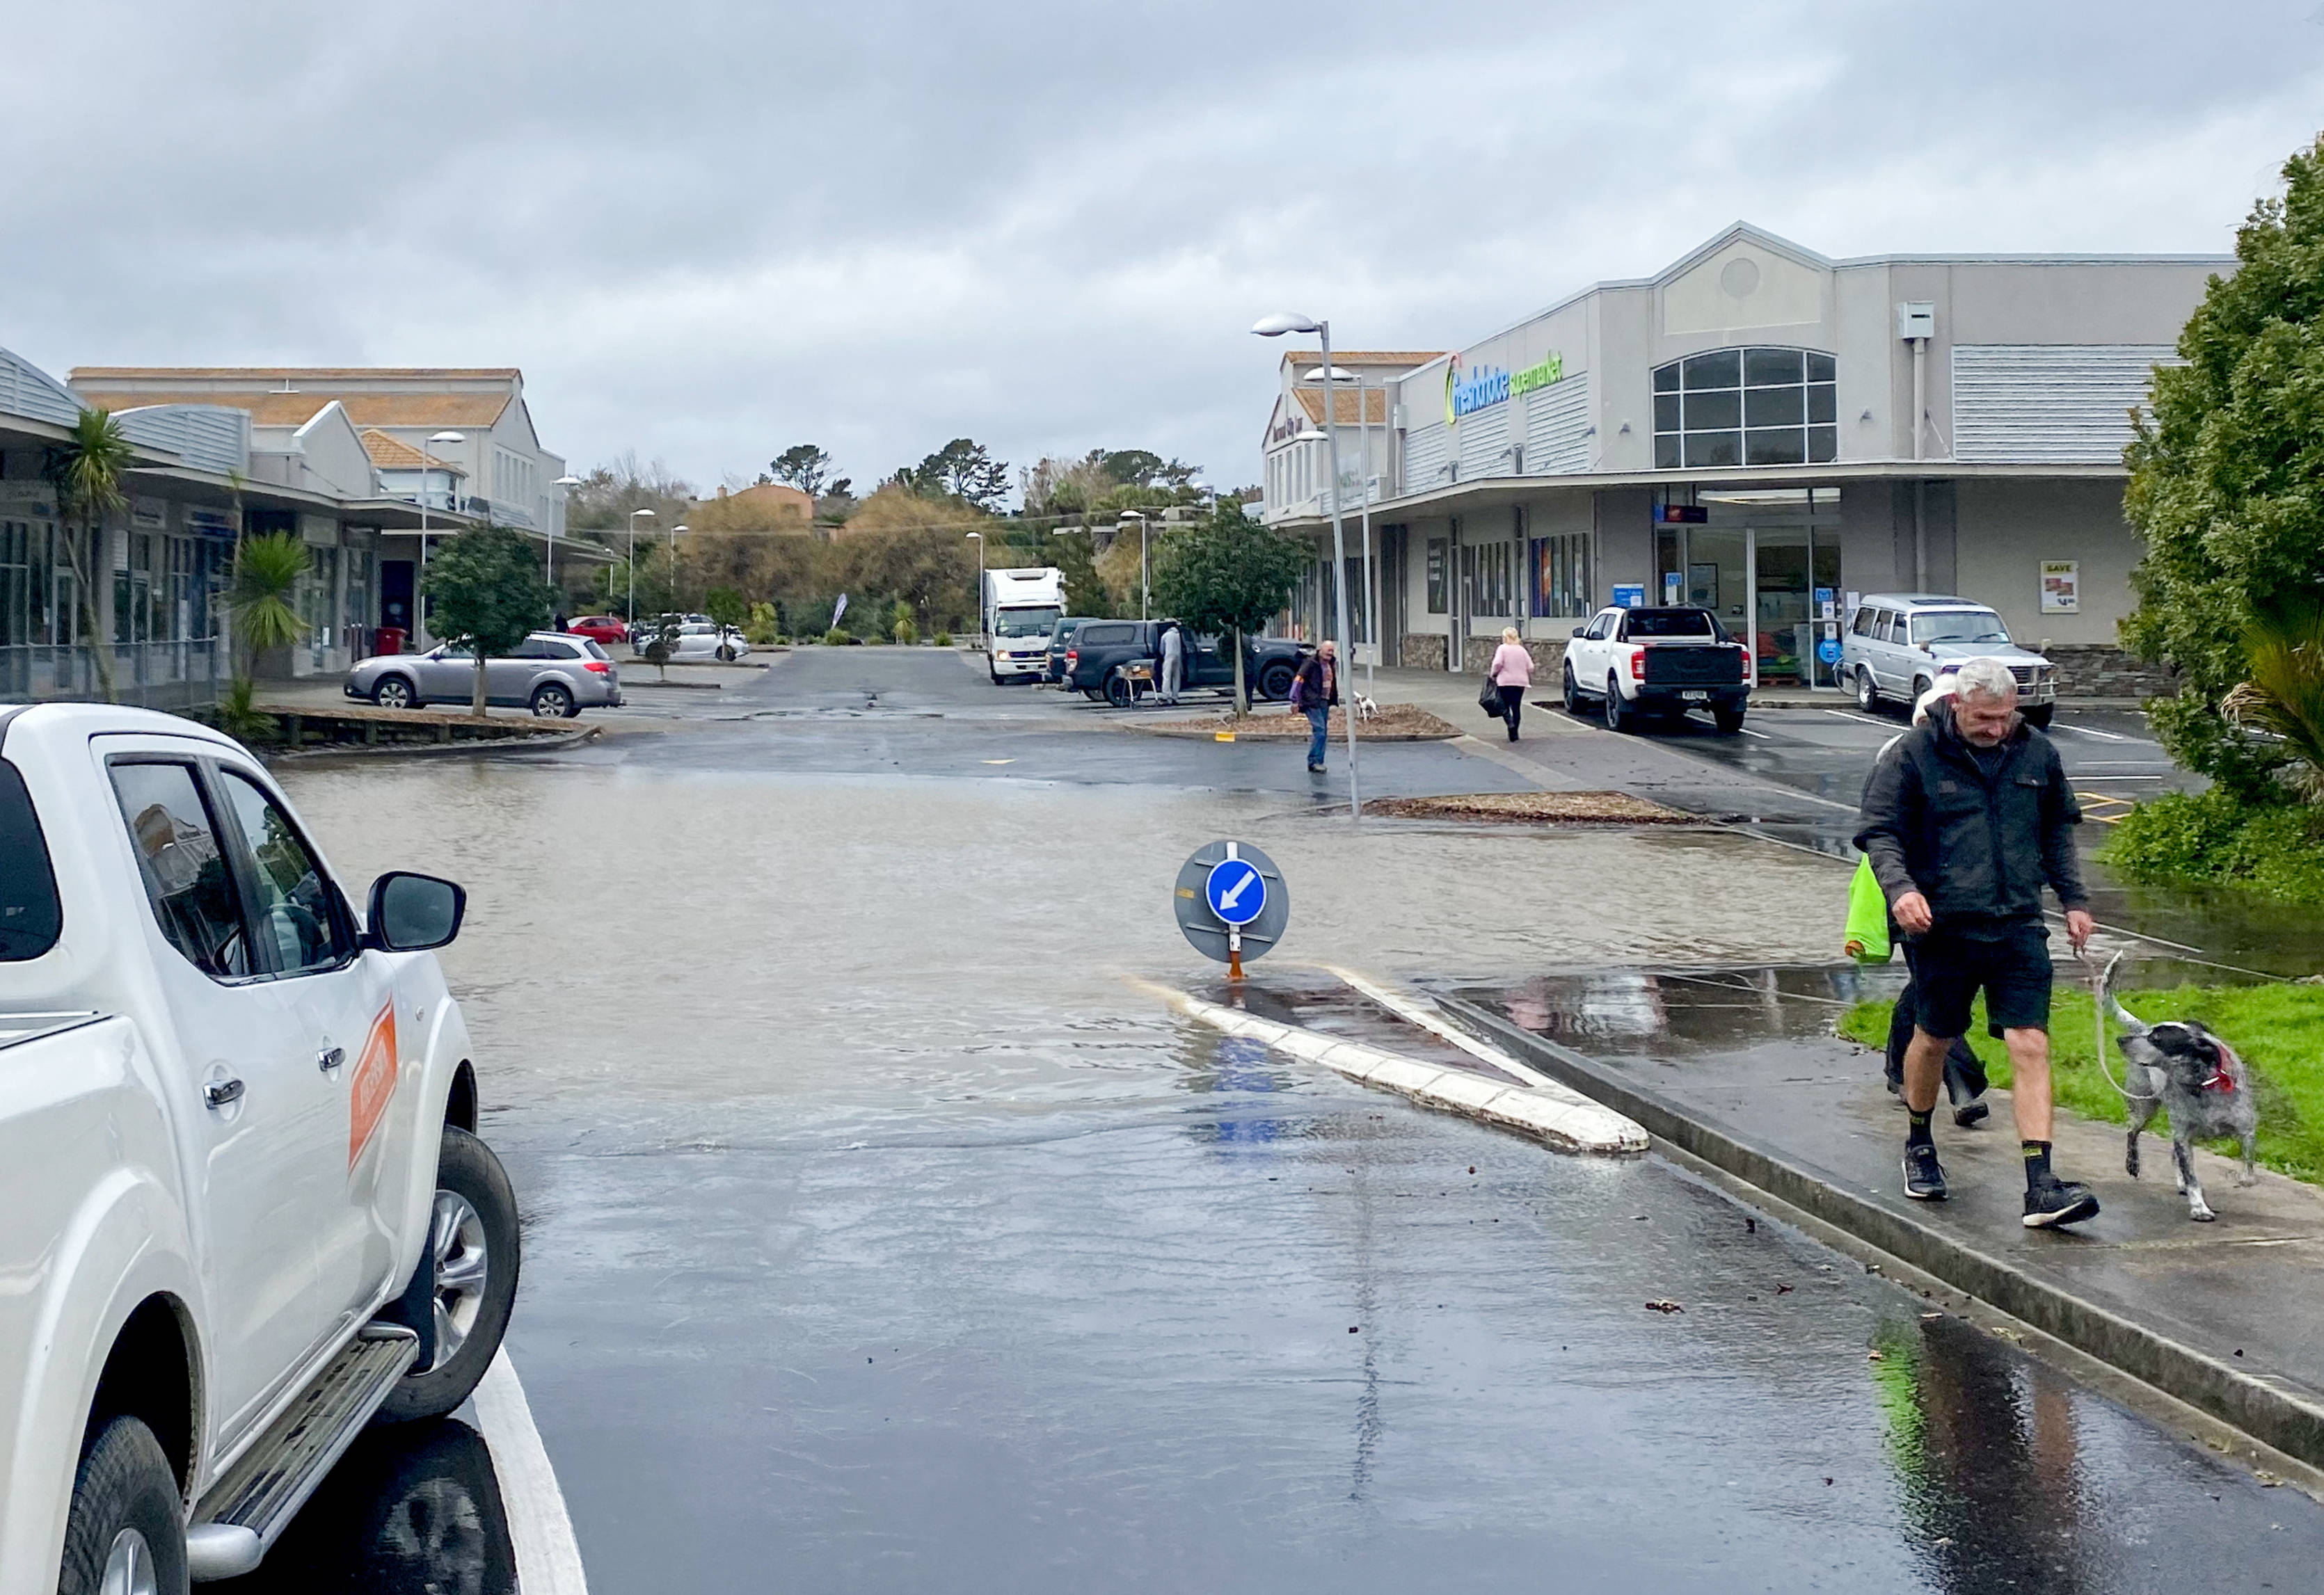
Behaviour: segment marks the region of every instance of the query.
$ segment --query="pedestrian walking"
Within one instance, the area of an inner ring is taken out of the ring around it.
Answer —
[[[1519,727],[1525,695],[1529,688],[1532,668],[1531,656],[1522,644],[1517,629],[1507,626],[1489,668],[1489,678],[1499,693],[1501,716],[1506,724],[1508,742],[1519,741]]]
[[[1177,703],[1184,676],[1184,630],[1174,622],[1165,624],[1160,640],[1160,695],[1163,704],[1174,705]]]
[[[1291,691],[1292,706],[1307,717],[1311,731],[1306,769],[1312,773],[1324,773],[1328,742],[1329,710],[1340,702],[1335,643],[1326,639],[1315,651],[1304,657],[1295,677]]]
[[[2053,979],[2040,893],[2046,883],[2064,909],[2069,942],[2079,953],[2094,931],[2071,831],[2082,817],[2053,745],[2018,715],[2016,682],[2006,664],[1980,657],[1960,668],[1953,701],[1931,705],[1927,724],[1913,728],[1883,753],[1866,788],[1856,844],[1868,857],[1896,926],[1913,940],[1916,1012],[1904,1062],[1904,1097],[1910,1119],[1904,1164],[1905,1194],[1916,1200],[1942,1200],[1950,1194],[1930,1132],[1943,1063],[1951,1041],[1966,1034],[1974,997],[1984,992],[1990,1030],[2006,1043],[2013,1068],[2013,1103],[2027,1180],[2022,1219],[2026,1227],[2049,1227],[2088,1220],[2100,1211],[2097,1197],[2083,1185],[2058,1178],[2051,1167],[2052,1103],[2048,1025]]]

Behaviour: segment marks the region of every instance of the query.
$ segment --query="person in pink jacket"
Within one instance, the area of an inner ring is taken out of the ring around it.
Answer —
[[[1532,660],[1515,627],[1504,628],[1501,642],[1493,656],[1488,675],[1500,695],[1501,715],[1507,724],[1508,742],[1517,742],[1524,699],[1530,684]]]

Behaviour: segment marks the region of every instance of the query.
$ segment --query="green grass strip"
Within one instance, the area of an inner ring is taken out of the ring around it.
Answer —
[[[2191,986],[2121,993],[2124,1006],[2150,1024],[2171,1019],[2197,1019],[2228,1041],[2249,1065],[2259,1100],[2258,1157],[2267,1167],[2304,1181],[2324,1185],[2324,985],[2267,984],[2253,986]],[[2096,1067],[2092,999],[2088,990],[2068,987],[2061,977],[2052,1016],[2052,1074],[2056,1104],[2093,1120],[2126,1123],[2125,1102]],[[1877,1049],[1885,1047],[1892,1001],[1882,1000],[1857,1003],[1839,1021],[1838,1034]],[[1986,1034],[1982,998],[1974,1010],[1969,1039],[1997,1086],[2008,1088],[2012,1076],[2005,1046]],[[2107,1060],[2116,1080],[2123,1078],[2123,1062],[2117,1050]],[[2152,1128],[2163,1131],[2168,1119],[2159,1113]],[[2218,1143],[2216,1150],[2232,1151],[2230,1143]]]

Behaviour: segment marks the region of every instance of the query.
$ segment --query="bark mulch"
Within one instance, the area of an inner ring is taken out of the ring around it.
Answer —
[[[1439,818],[1559,825],[1693,825],[1699,818],[1628,794],[1611,791],[1562,791],[1461,795],[1376,799],[1363,804],[1366,813],[1395,817]]]
[[[1132,728],[1167,735],[1208,739],[1222,732],[1231,733],[1237,741],[1305,741],[1312,733],[1305,716],[1282,713],[1250,715],[1238,723],[1230,712],[1191,718],[1122,722]],[[1463,734],[1459,728],[1426,711],[1409,705],[1383,705],[1374,718],[1358,723],[1357,742],[1446,740]],[[1330,716],[1330,736],[1334,744],[1344,744],[1346,727],[1344,709],[1334,709]]]

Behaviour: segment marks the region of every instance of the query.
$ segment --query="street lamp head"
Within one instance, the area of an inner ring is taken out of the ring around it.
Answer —
[[[965,534],[967,539],[982,541],[984,534],[977,531],[972,531]]]
[[[465,434],[453,430],[442,430],[431,435],[427,440],[431,443],[458,443],[466,441]]]
[[[1356,383],[1361,380],[1358,373],[1333,365],[1330,372],[1328,380],[1334,383]],[[1300,380],[1304,382],[1321,382],[1326,380],[1323,368],[1312,368],[1302,373]]]
[[[686,532],[690,530],[690,527],[685,523],[679,523],[672,529],[673,532]]]
[[[650,508],[642,508],[630,512],[630,518],[634,519],[641,516],[649,518],[655,518],[655,512]]]
[[[583,479],[567,474],[556,479],[554,484],[565,488],[570,489],[583,484]]]
[[[1293,332],[1306,334],[1319,331],[1321,324],[1305,316],[1296,313],[1278,313],[1262,318],[1252,326],[1251,332],[1258,336],[1272,337]]]

